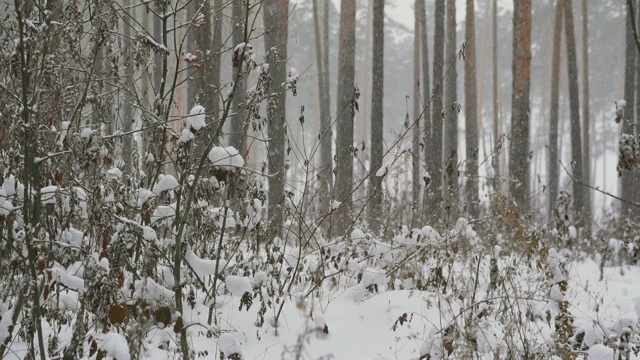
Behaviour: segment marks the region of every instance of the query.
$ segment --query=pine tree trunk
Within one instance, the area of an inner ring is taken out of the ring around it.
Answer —
[[[421,7],[420,0],[416,0],[414,8],[414,32],[413,55],[413,109],[412,113],[413,135],[412,143],[413,147],[412,168],[412,220],[411,224],[413,228],[418,225],[417,223],[420,218],[420,205],[421,191],[419,146],[421,133],[421,128],[420,126],[421,120],[420,116],[421,112],[420,89],[420,73],[421,69],[420,62],[421,55],[420,42],[421,35],[420,18],[420,13],[425,11]]]
[[[316,47],[316,55],[318,71],[319,102],[320,108],[320,158],[318,175],[320,176],[321,186],[320,188],[321,198],[320,204],[322,209],[329,209],[330,205],[330,192],[333,185],[332,158],[332,133],[329,76],[328,24],[328,6],[325,1],[319,0],[313,0]]]
[[[369,214],[369,223],[371,230],[375,233],[379,232],[383,217],[382,212],[382,177],[375,176],[378,170],[382,165],[383,157],[383,128],[384,122],[383,118],[384,58],[384,0],[374,0],[373,7],[373,42],[372,79],[371,116],[371,160],[370,183],[370,192],[371,200]]]
[[[510,192],[513,201],[522,209],[528,209],[529,185],[529,140],[530,126],[529,121],[530,101],[531,45],[531,0],[514,0],[513,35],[513,65],[512,120],[509,165],[511,175]]]
[[[501,175],[501,150],[498,144],[499,144],[501,135],[500,132],[500,120],[499,97],[499,92],[498,63],[498,52],[497,33],[498,29],[497,22],[497,0],[493,0],[492,13],[492,25],[493,29],[492,34],[492,47],[493,67],[492,71],[493,79],[493,128],[494,150],[493,163],[495,180],[494,183],[494,191],[500,191],[500,184],[499,180]]]
[[[286,175],[285,160],[285,125],[286,93],[279,85],[287,81],[286,72],[289,5],[289,0],[272,0],[264,3],[263,19],[265,28],[265,48],[268,52],[269,71],[272,79],[272,83],[270,91],[272,98],[276,102],[269,101],[268,118],[268,135],[270,139],[268,149],[268,166],[270,176],[268,182],[269,189],[268,196],[268,215],[270,223],[269,234],[273,236],[282,236],[284,216],[282,204],[284,200],[284,187]]]
[[[548,172],[549,174],[549,189],[548,194],[549,198],[548,207],[548,212],[550,217],[554,214],[559,188],[558,178],[559,160],[560,154],[558,150],[558,134],[559,112],[559,90],[560,74],[561,42],[562,34],[563,0],[558,0],[556,6],[556,10],[554,26],[552,52],[550,102],[550,115],[549,150]]]
[[[239,150],[241,155],[245,156],[244,141],[245,135],[244,125],[246,118],[244,108],[246,89],[246,79],[247,71],[244,61],[240,61],[233,68],[232,79],[238,82],[233,95],[233,112],[236,114],[230,120],[231,126],[229,140],[229,144]],[[235,25],[232,30],[233,48],[244,42],[244,33],[245,9],[243,8],[244,0],[232,0],[232,20]],[[269,7],[278,6],[269,3]],[[265,25],[268,21],[265,16]],[[283,63],[282,68],[286,68]],[[265,3],[265,9],[268,8]],[[265,43],[267,37],[265,34]],[[271,47],[265,47],[267,50]],[[241,49],[240,55],[243,54]]]
[[[632,112],[635,110],[635,118],[633,131],[636,136],[640,133],[640,75],[637,74],[640,70],[640,53],[636,53],[636,57],[635,86],[636,95],[635,104],[635,108]],[[633,201],[640,204],[640,189],[638,189],[638,184],[640,184],[640,169],[636,167],[631,173],[633,174],[633,184],[636,184],[631,189],[631,194]],[[637,32],[640,25],[640,0],[639,0],[636,7],[634,8],[636,17],[635,31]],[[634,221],[640,221],[640,212],[634,211]],[[636,42],[636,48],[639,52],[640,48]]]
[[[443,179],[443,188],[441,194],[445,200],[450,200],[455,199],[458,188],[458,166],[457,143],[458,115],[459,111],[457,101],[457,63],[456,24],[456,5],[455,0],[447,0],[446,5],[446,35],[444,68],[448,70],[445,80],[443,113],[445,117],[443,121],[444,136],[442,150],[442,159],[444,164]],[[450,212],[453,207],[451,201],[447,201],[446,206]]]
[[[586,214],[587,187],[578,183],[583,182],[582,135],[580,120],[579,91],[577,62],[576,45],[574,30],[572,0],[565,0],[564,17],[564,22],[567,51],[567,59],[569,86],[570,107],[571,141],[572,165],[572,174],[576,181],[573,182],[574,209],[577,219],[582,219]]]
[[[422,74],[422,81],[421,85],[423,92],[422,96],[423,102],[423,111],[431,106],[430,103],[431,91],[429,59],[428,44],[428,38],[426,8],[425,0],[417,0],[418,3],[421,9],[419,12],[419,17],[421,36],[421,52]],[[430,111],[425,111],[423,115],[422,133],[424,137],[426,127],[423,125],[427,125],[430,121]]]
[[[633,134],[634,130],[635,115],[634,117],[635,103],[636,61],[637,51],[633,37],[632,20],[632,15],[630,10],[627,6],[626,27],[625,70],[624,85],[624,98],[627,103],[625,108],[623,125],[622,126],[622,133]],[[634,196],[634,187],[638,185],[634,183],[633,177],[631,172],[625,172],[621,179],[621,198],[628,200],[633,200]],[[627,216],[629,211],[628,203],[622,202],[621,204],[623,216]]]
[[[428,175],[425,180],[425,183],[430,183],[425,187],[426,197],[426,202],[423,207],[425,210],[424,215],[428,221],[436,212],[439,206],[441,196],[442,178],[442,161],[443,123],[442,119],[443,105],[443,90],[444,56],[445,24],[444,25],[445,13],[445,1],[436,1],[434,16],[435,20],[434,37],[433,74],[433,87],[431,119],[425,130],[426,135],[425,146],[426,152],[425,156]]]
[[[337,134],[336,149],[337,165],[335,195],[337,199],[341,204],[337,210],[337,235],[342,236],[347,231],[351,221],[351,216],[353,181],[353,157],[352,153],[353,139],[353,122],[355,110],[356,93],[355,88],[355,26],[356,0],[341,0],[339,46],[338,85],[336,128]]]
[[[589,45],[588,22],[588,0],[582,0],[583,40],[583,98],[582,126],[583,148],[583,182],[591,184],[591,157],[590,128],[590,112],[589,107],[590,103],[589,86]],[[591,203],[591,190],[587,188],[585,191],[585,210],[584,219],[589,227],[591,223],[592,206]]]
[[[466,172],[467,176],[466,195],[470,213],[473,218],[477,218],[479,209],[478,180],[478,136],[477,113],[477,99],[476,66],[474,0],[467,0],[465,40],[466,41],[465,62],[465,121],[466,143]]]

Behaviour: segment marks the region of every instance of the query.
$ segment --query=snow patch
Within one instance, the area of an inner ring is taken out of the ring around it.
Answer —
[[[243,167],[245,163],[244,160],[236,148],[232,146],[226,147],[213,147],[209,153],[208,157],[215,167],[216,166],[225,169],[230,170],[234,168],[238,168]]]

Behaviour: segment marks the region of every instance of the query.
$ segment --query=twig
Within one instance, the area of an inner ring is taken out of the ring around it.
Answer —
[[[594,187],[582,181],[578,180],[571,174],[563,163],[557,155],[557,154],[550,149],[548,145],[544,145],[556,158],[564,170],[573,182],[580,185],[585,186],[604,195],[608,196],[623,202],[627,204],[635,206],[640,208],[640,203],[625,199],[600,189],[599,187]]]

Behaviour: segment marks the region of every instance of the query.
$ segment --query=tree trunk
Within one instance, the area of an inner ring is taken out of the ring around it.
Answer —
[[[567,60],[569,84],[571,137],[572,169],[573,177],[577,180],[573,182],[574,209],[578,220],[589,215],[587,211],[586,203],[588,196],[587,188],[579,183],[583,181],[582,138],[582,134],[580,121],[579,91],[576,46],[573,19],[572,0],[565,0],[564,17],[565,34],[567,49]]]
[[[446,31],[445,56],[444,67],[450,71],[444,81],[445,85],[443,113],[445,117],[443,120],[444,136],[442,149],[444,166],[442,195],[444,199],[449,200],[453,199],[458,189],[458,170],[457,139],[458,117],[459,110],[457,102],[457,70],[456,17],[456,7],[455,0],[447,0],[446,5]],[[446,205],[450,211],[453,205],[449,202]]]
[[[246,118],[244,108],[246,89],[246,76],[248,73],[244,61],[239,61],[233,67],[232,79],[238,82],[233,95],[233,111],[236,114],[230,120],[231,126],[229,140],[229,144],[239,150],[240,154],[245,156],[244,141],[244,125]],[[233,49],[238,45],[244,42],[244,28],[245,15],[243,6],[244,0],[232,0],[232,20],[234,24],[232,28]],[[265,9],[280,6],[275,4],[271,4],[272,2],[279,3],[278,1],[269,1],[269,5],[265,5]],[[265,27],[269,20],[265,16],[264,21]],[[280,75],[275,75],[273,82],[279,84],[275,79]],[[279,57],[284,62],[286,57]],[[283,62],[281,68],[286,70]],[[279,45],[278,50],[279,55],[281,54]],[[267,52],[270,47],[265,46]],[[265,43],[268,42],[265,35]],[[240,53],[242,56],[243,49]],[[284,50],[286,54],[286,46]]]
[[[420,60],[421,56],[420,41],[421,28],[420,27],[420,13],[425,11],[421,6],[425,2],[420,3],[420,0],[416,0],[414,7],[414,32],[413,55],[413,108],[412,117],[413,130],[412,149],[413,153],[412,160],[412,197],[413,201],[412,206],[412,227],[417,226],[418,221],[421,217],[419,212],[420,206],[421,189],[420,170],[420,156],[419,158],[421,129],[420,125],[421,121],[420,114],[421,114],[420,93]]]
[[[374,0],[373,7],[373,49],[372,70],[371,123],[371,160],[370,183],[370,192],[371,200],[369,212],[369,223],[371,230],[375,233],[379,232],[382,218],[382,191],[381,187],[382,177],[376,176],[377,170],[382,166],[383,156],[383,105],[384,93],[383,94],[384,83],[384,0]]]
[[[436,1],[434,14],[435,18],[434,39],[433,72],[433,87],[431,119],[425,132],[427,136],[425,145],[426,151],[426,165],[429,176],[425,178],[425,183],[428,183],[425,189],[427,202],[423,206],[426,218],[429,219],[435,214],[439,205],[441,197],[442,177],[442,153],[443,131],[442,127],[443,97],[442,89],[443,85],[445,25],[444,23],[445,15],[445,1]]]
[[[640,76],[637,74],[640,70],[640,54],[636,52],[636,66],[635,77],[636,75],[635,84],[636,95],[635,104],[635,108],[632,112],[633,113],[635,109],[635,118],[633,129],[633,133],[637,136],[640,130]],[[640,189],[638,189],[638,184],[640,184],[640,168],[637,167],[631,171],[634,186],[631,187],[631,194],[633,201],[640,204]],[[636,27],[635,31],[638,31],[638,27],[640,23],[640,0],[639,0],[635,8],[636,22]],[[634,221],[640,221],[640,212],[636,211],[634,214]],[[636,49],[640,52],[640,48],[636,42]]]
[[[501,147],[499,146],[501,134],[500,133],[499,85],[500,86],[498,78],[498,52],[497,33],[498,29],[497,22],[497,0],[493,0],[492,15],[492,25],[493,29],[492,34],[492,47],[493,67],[492,71],[493,79],[493,128],[494,154],[492,158],[493,164],[495,181],[494,182],[494,191],[500,191],[500,182],[501,169],[500,164],[502,156],[501,155]]]
[[[422,10],[419,13],[419,17],[421,36],[421,51],[422,73],[422,82],[421,86],[423,91],[422,97],[423,103],[423,110],[429,106],[431,94],[429,64],[428,41],[427,21],[425,0],[416,0]],[[423,125],[427,125],[430,121],[430,113],[426,110],[423,115]],[[422,133],[424,137],[425,132],[428,127],[424,126]]]
[[[622,126],[622,133],[631,134],[635,133],[633,125],[635,120],[634,112],[635,106],[635,101],[636,61],[636,48],[633,36],[632,21],[632,15],[630,10],[627,6],[626,27],[625,71],[624,82],[624,98],[627,103],[625,108],[623,125]],[[623,174],[621,181],[621,198],[628,200],[633,200],[634,196],[634,186],[638,185],[634,183],[632,173],[628,172]],[[623,216],[628,216],[629,207],[627,203],[623,202],[621,204]]]
[[[590,114],[589,107],[590,103],[589,88],[589,51],[588,16],[588,7],[587,0],[582,0],[583,50],[583,98],[582,127],[583,149],[583,181],[586,183],[591,183],[591,154],[590,131]],[[591,200],[591,189],[585,188],[585,212],[584,217],[586,224],[590,226],[592,209]]]
[[[330,209],[330,192],[333,185],[332,158],[332,134],[330,93],[328,35],[328,6],[325,1],[313,0],[316,47],[316,53],[318,73],[319,100],[320,110],[320,157],[318,174],[321,182],[320,189],[321,205],[322,209]]]
[[[531,47],[531,0],[514,0],[513,37],[513,63],[512,124],[510,148],[509,165],[511,175],[510,192],[513,201],[523,209],[528,209],[529,183],[529,134],[530,130],[529,117],[530,105],[529,101],[530,89]]]
[[[288,33],[289,0],[272,0],[264,3],[263,19],[265,28],[265,33],[264,37],[265,47],[269,53],[268,60],[270,66],[269,69],[272,80],[270,92],[274,103],[269,100],[268,119],[268,135],[270,139],[268,149],[269,178],[268,183],[269,188],[268,197],[268,214],[270,222],[269,235],[281,237],[284,217],[282,205],[284,200],[284,188],[286,171],[285,164],[285,125],[286,93],[279,85],[286,82],[287,39]]]
[[[210,21],[213,21],[212,48],[212,53],[211,66],[209,75],[211,80],[211,91],[204,94],[208,98],[206,102],[211,108],[204,107],[206,110],[210,111],[216,126],[211,126],[210,127],[209,133],[212,133],[217,125],[217,122],[220,118],[220,89],[219,91],[220,83],[221,52],[222,44],[222,12],[223,0],[214,0],[214,7],[213,16],[209,16]]]
[[[123,18],[123,45],[125,65],[124,72],[124,83],[127,89],[124,93],[120,100],[121,101],[122,129],[125,133],[129,133],[132,129],[132,124],[134,123],[133,110],[133,106],[135,86],[134,73],[134,67],[133,54],[134,50],[132,42],[132,23],[136,17],[134,11],[131,7],[131,0],[124,0],[123,6],[126,9]],[[132,165],[133,135],[126,134],[122,146],[122,159],[124,163],[124,174],[128,176],[132,175]]]
[[[341,0],[339,45],[338,85],[337,108],[337,139],[336,148],[337,166],[335,191],[337,200],[342,203],[337,210],[338,221],[337,226],[337,235],[344,235],[351,222],[351,216],[353,180],[353,157],[352,153],[353,139],[353,122],[355,110],[356,93],[354,84],[355,70],[355,26],[356,0]]]
[[[559,89],[560,75],[561,44],[562,32],[563,0],[558,0],[556,6],[556,10],[554,26],[552,52],[550,102],[550,113],[549,154],[548,168],[549,178],[549,189],[548,194],[549,198],[548,207],[548,212],[550,217],[554,214],[559,188],[559,178],[558,169],[560,154],[558,148]]]
[[[476,61],[474,0],[467,0],[465,39],[466,43],[465,60],[465,121],[466,143],[466,172],[467,176],[466,195],[470,213],[473,218],[477,218],[479,209],[478,180],[478,136],[477,113]]]

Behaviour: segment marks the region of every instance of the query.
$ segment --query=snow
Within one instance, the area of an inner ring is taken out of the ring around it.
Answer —
[[[244,160],[236,148],[232,146],[226,147],[213,147],[210,152],[208,156],[209,160],[214,164],[212,165],[225,169],[230,170],[234,168],[239,168],[243,167],[245,163]]]
[[[176,178],[171,175],[160,175],[157,183],[154,187],[153,189],[153,193],[157,195],[165,191],[172,190],[178,187],[179,185],[178,180],[177,182]]]
[[[59,138],[57,142],[60,146],[61,145],[63,144],[68,132],[68,129],[70,125],[70,121],[62,121],[61,124],[61,129],[59,134]]]
[[[50,269],[52,277],[58,282],[62,284],[68,288],[80,292],[84,292],[84,280],[77,276],[67,273],[65,269],[57,267]]]
[[[190,130],[185,128],[181,133],[180,142],[185,143],[195,138],[195,136]]]
[[[42,188],[40,192],[41,194],[41,198],[42,204],[54,204],[55,202],[55,194],[59,187],[51,185],[46,187]]]
[[[188,63],[196,62],[198,59],[199,58],[195,55],[191,53],[188,53],[184,55],[184,60]]]
[[[86,146],[90,141],[92,137],[93,133],[93,132],[91,128],[83,128],[80,134],[80,136]]]
[[[61,234],[60,240],[63,241],[68,244],[77,247],[81,247],[84,236],[83,232],[72,227],[67,228],[69,229],[64,230]]]
[[[339,208],[342,202],[341,202],[334,200],[331,203],[331,210],[335,210]]]
[[[152,223],[154,223],[160,220],[173,218],[175,215],[175,208],[176,204],[174,202],[173,204],[167,205],[161,205],[159,206],[155,209],[151,218]]]
[[[98,341],[98,348],[106,352],[108,356],[110,356],[118,360],[131,360],[128,345],[126,338],[122,335],[114,332],[110,332],[106,334],[96,334],[94,335]]]
[[[599,344],[592,346],[588,351],[588,359],[597,359],[601,360],[614,359],[615,357],[615,353],[613,349],[601,344]]]
[[[390,165],[386,162],[384,162],[382,166],[377,170],[376,175],[377,177],[381,177],[385,175],[388,172],[389,168]]]
[[[153,194],[154,193],[149,190],[144,188],[141,188],[136,190],[137,198],[136,196],[136,201],[137,207],[141,207],[144,203],[146,203]]]
[[[9,215],[12,209],[13,209],[13,205],[11,201],[7,200],[4,200],[6,201],[0,203],[0,216],[5,216]]]
[[[119,168],[115,167],[113,167],[107,171],[107,174],[110,178],[115,179],[120,179],[122,176],[122,172]]]
[[[351,235],[351,239],[354,240],[358,240],[365,239],[366,237],[365,233],[360,229],[358,228],[356,228],[352,231]]]
[[[185,130],[189,129],[197,132],[202,128],[206,126],[205,109],[202,105],[195,105],[191,110],[188,117],[185,118],[184,122]],[[183,135],[184,137],[184,132]]]
[[[157,239],[157,235],[154,229],[148,226],[143,226],[143,237],[144,239],[149,241],[153,241]]]
[[[237,297],[241,297],[247,292],[252,293],[253,289],[250,283],[250,279],[247,277],[243,277],[231,275],[225,278],[225,284],[227,289],[232,295]]]
[[[9,197],[14,195],[16,191],[16,181],[14,176],[10,174],[10,176],[4,179],[2,186],[2,190],[4,190],[4,195]]]
[[[226,358],[228,358],[232,355],[236,354],[241,355],[241,347],[240,343],[236,338],[236,336],[232,333],[222,333],[219,338],[217,343],[219,350],[223,353]]]
[[[187,262],[198,277],[203,278],[209,276],[214,275],[216,270],[216,260],[202,259],[195,254],[191,249],[187,249],[185,255],[185,261]],[[227,261],[223,259],[219,259],[218,270],[221,271],[225,269],[227,265]]]
[[[12,319],[15,308],[16,307],[12,307],[12,308],[5,311],[3,313],[0,320],[0,344],[4,343],[4,342],[10,334],[9,332],[9,328],[12,324]]]

